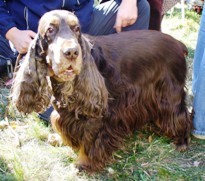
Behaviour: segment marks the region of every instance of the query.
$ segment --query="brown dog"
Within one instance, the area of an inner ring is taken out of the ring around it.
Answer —
[[[103,168],[110,159],[113,152],[120,148],[125,138],[136,130],[141,128],[148,123],[152,122],[156,124],[161,132],[173,140],[178,150],[184,150],[187,146],[191,127],[191,123],[185,102],[185,98],[186,94],[184,90],[186,74],[186,69],[185,54],[187,54],[187,49],[183,44],[170,36],[156,31],[133,31],[98,37],[85,36],[81,34],[79,22],[76,16],[72,13],[62,10],[56,10],[47,13],[42,17],[39,24],[38,35],[32,43],[26,56],[25,60],[16,75],[12,95],[13,101],[18,109],[23,112],[28,113],[35,111],[39,112],[44,110],[50,105],[50,98],[52,95],[52,104],[55,110],[52,114],[52,124],[54,128],[61,136],[64,142],[79,151],[79,167],[89,171],[97,171]]]

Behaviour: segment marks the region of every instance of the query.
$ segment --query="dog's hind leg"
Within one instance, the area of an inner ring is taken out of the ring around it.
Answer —
[[[189,142],[189,138],[192,126],[189,113],[188,112],[185,101],[186,94],[184,90],[183,86],[174,84],[175,85],[170,86],[169,84],[169,89],[166,88],[161,94],[158,98],[158,106],[159,110],[158,119],[155,124],[160,128],[160,132],[165,135],[172,139],[174,141],[177,150],[182,151],[186,150],[187,147]]]

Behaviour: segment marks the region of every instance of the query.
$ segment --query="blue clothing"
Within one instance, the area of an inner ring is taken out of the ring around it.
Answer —
[[[1,0],[0,3],[0,34],[5,37],[5,35],[10,28],[15,27],[16,27],[21,30],[31,30],[35,32],[37,32],[38,21],[43,14],[51,10],[58,9],[65,9],[74,12],[78,17],[80,21],[81,25],[82,32],[85,32],[87,29],[91,20],[93,9],[94,0],[43,0],[45,1],[39,0],[32,1],[28,0],[11,0],[7,1]]]
[[[194,127],[193,134],[196,135],[205,136],[205,88],[205,40],[205,6],[204,6],[201,18],[200,27],[199,31],[198,36],[197,44],[195,52],[193,70],[193,76],[192,89],[194,97],[193,107],[195,112],[193,121]]]
[[[37,33],[38,22],[41,16],[45,13],[51,10],[58,9],[63,9],[71,11],[79,18],[82,32],[87,33],[93,35],[104,35],[113,33],[117,33],[113,27],[115,23],[117,11],[122,0],[109,0],[108,2],[100,4],[94,8],[94,0],[39,0],[32,1],[24,0],[11,0],[7,1],[3,0],[0,0],[0,35],[4,37],[8,30],[12,28],[12,27],[16,27],[21,30],[31,30]],[[121,30],[126,31],[137,29],[148,29],[149,22],[150,10],[149,3],[145,0],[137,0],[138,16],[137,21],[132,25]]]

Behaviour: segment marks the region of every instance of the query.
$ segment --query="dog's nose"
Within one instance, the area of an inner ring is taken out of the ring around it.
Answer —
[[[64,48],[63,52],[64,56],[65,56],[70,59],[74,59],[78,57],[79,53],[79,51],[77,47],[73,47],[71,48]]]

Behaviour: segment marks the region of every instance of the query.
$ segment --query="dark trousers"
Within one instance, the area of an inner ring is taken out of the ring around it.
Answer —
[[[163,18],[162,14],[162,10],[163,0],[146,0],[149,2],[150,6],[150,20],[149,29],[153,30],[157,30],[159,31],[161,30],[161,26],[162,16]]]

